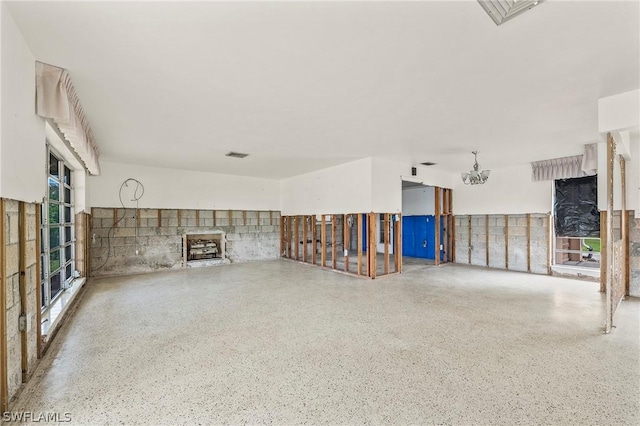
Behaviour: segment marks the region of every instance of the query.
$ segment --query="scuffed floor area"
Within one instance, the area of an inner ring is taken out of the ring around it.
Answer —
[[[614,333],[603,336],[604,300],[595,283],[453,265],[409,269],[406,273],[368,281],[288,261],[269,261],[137,276],[91,280],[75,315],[66,323],[19,399],[12,404],[12,411],[69,412],[73,423],[178,424],[210,423],[295,424],[574,424],[587,425],[640,424],[640,300],[623,301]]]

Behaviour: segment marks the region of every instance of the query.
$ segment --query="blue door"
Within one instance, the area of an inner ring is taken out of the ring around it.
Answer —
[[[435,259],[435,239],[434,216],[420,215],[422,216],[403,216],[403,255],[405,256],[422,258],[427,259]]]

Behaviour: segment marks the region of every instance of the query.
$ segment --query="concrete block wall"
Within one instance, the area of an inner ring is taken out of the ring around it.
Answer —
[[[640,297],[640,219],[634,217],[633,211],[631,214],[629,240],[629,266],[630,270],[629,277],[629,295],[631,296]]]
[[[23,339],[25,339],[27,364],[24,374],[26,380],[34,370],[38,359],[38,327],[37,314],[40,307],[37,290],[39,279],[37,272],[37,266],[38,248],[36,243],[38,231],[36,216],[38,205],[10,200],[3,200],[5,213],[3,218],[5,234],[3,238],[5,254],[4,277],[6,288],[5,310],[8,399],[14,396],[23,382]],[[24,337],[19,328],[19,321],[22,311],[22,297],[26,299],[26,310],[27,326]],[[21,275],[24,280],[24,293],[20,289]],[[21,219],[20,207],[22,203],[25,213]],[[22,227],[21,220],[26,220]]]
[[[136,215],[136,209],[92,208],[89,248],[89,258],[91,266],[90,276],[123,275],[182,268],[182,238],[184,233],[204,233],[219,229],[226,233],[226,257],[234,262],[274,259],[279,258],[280,232],[280,213],[275,211],[265,211],[161,209],[140,209]]]
[[[504,269],[542,274],[548,274],[549,214],[520,214],[516,215],[454,215],[455,229],[455,262],[499,269]]]

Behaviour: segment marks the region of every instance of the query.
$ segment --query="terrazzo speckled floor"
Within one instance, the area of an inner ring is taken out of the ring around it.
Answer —
[[[451,265],[417,267],[399,275],[368,281],[286,261],[270,261],[92,281],[71,321],[66,323],[12,411],[70,412],[74,424],[222,424],[505,424],[640,425],[640,300],[623,301],[613,335],[602,335],[603,299],[595,283]]]

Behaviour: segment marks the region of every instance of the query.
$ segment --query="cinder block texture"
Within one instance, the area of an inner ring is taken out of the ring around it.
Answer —
[[[204,233],[215,230],[223,230],[226,235],[226,257],[234,262],[274,259],[279,257],[280,233],[279,224],[280,212],[211,210],[139,209],[137,218],[135,209],[117,209],[118,218],[125,218],[113,227],[113,208],[93,208],[94,219],[91,230],[90,252],[91,276],[123,275],[161,270],[178,269],[182,267],[182,235],[189,233]]]
[[[469,235],[469,216],[465,215],[455,216],[456,263],[468,264],[470,251],[472,265],[526,272],[530,269],[531,273],[548,274],[549,214],[530,214],[528,219],[527,214],[507,215],[474,215],[470,216],[471,228],[471,235]],[[487,246],[489,255],[487,260]]]
[[[630,296],[640,297],[640,219],[634,219],[633,211],[631,214],[629,240],[630,245],[629,247],[630,275],[629,292]]]

